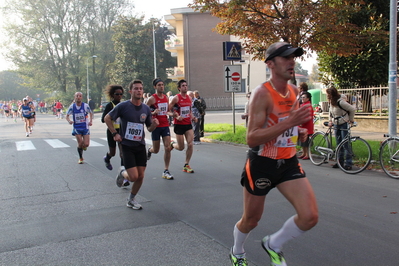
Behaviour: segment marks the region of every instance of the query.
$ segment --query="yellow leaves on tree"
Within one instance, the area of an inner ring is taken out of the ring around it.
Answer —
[[[281,0],[277,1],[269,0],[232,0],[228,1],[208,0],[194,0],[190,7],[202,12],[209,12],[214,16],[218,17],[222,20],[215,28],[221,34],[226,34],[238,36],[244,40],[243,45],[247,52],[253,54],[259,59],[263,59],[265,49],[272,43],[283,40],[295,46],[302,46],[305,50],[318,51],[323,51],[329,54],[334,54],[345,56],[353,54],[361,49],[362,41],[371,34],[362,32],[356,25],[349,23],[350,15],[358,11],[363,3],[356,0]]]

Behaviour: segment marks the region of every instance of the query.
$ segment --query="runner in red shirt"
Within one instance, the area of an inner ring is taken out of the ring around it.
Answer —
[[[189,165],[190,160],[193,152],[193,143],[194,135],[192,126],[191,122],[192,120],[196,122],[197,120],[193,115],[191,109],[192,104],[191,99],[187,94],[188,88],[187,81],[181,79],[178,83],[178,90],[181,92],[175,96],[172,100],[169,105],[169,109],[173,112],[174,122],[174,131],[176,135],[177,143],[173,142],[171,143],[171,147],[181,151],[184,149],[184,138],[186,139],[187,145],[185,164],[182,171],[189,173],[194,173],[194,171]]]
[[[169,127],[168,115],[172,115],[169,111],[169,101],[168,97],[164,93],[164,82],[159,78],[153,79],[153,85],[156,91],[153,95],[149,97],[146,103],[150,108],[153,118],[158,118],[159,124],[156,129],[152,133],[152,139],[153,145],[148,149],[147,156],[148,161],[151,157],[152,153],[157,154],[160,148],[160,141],[161,135],[163,141],[165,153],[164,156],[164,170],[162,174],[162,178],[170,180],[173,180],[173,177],[168,170],[171,157],[171,139]]]

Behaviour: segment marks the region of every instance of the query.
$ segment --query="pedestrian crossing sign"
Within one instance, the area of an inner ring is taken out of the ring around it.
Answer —
[[[223,60],[226,61],[240,61],[241,59],[241,42],[223,42]]]

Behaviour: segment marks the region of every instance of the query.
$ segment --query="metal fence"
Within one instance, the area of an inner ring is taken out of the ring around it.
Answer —
[[[206,102],[207,106],[207,110],[231,110],[233,105],[232,96],[228,96],[224,97],[203,97]],[[236,110],[244,110],[245,104],[247,100],[246,95],[245,93],[235,93],[234,95],[235,107]]]
[[[386,116],[388,112],[388,87],[379,86],[381,87],[357,88],[339,89],[340,93],[345,95],[348,102],[356,108],[356,115],[367,115]],[[328,111],[327,96],[324,89],[324,94],[322,91],[320,98],[323,102],[322,103],[322,107],[323,111]]]
[[[347,101],[355,107],[357,115],[367,115],[386,116],[388,112],[388,87],[379,86],[381,87],[359,88],[339,89],[339,92],[347,97]],[[207,110],[232,110],[232,95],[223,97],[204,97],[207,105]],[[244,107],[247,100],[245,93],[234,93],[235,101],[235,110],[244,110]],[[327,96],[324,90],[320,90],[320,103],[313,102],[313,106],[320,104],[324,112],[328,112],[328,107]]]

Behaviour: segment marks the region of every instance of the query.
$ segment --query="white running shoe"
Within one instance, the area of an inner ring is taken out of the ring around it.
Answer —
[[[134,197],[133,199],[129,200],[128,198],[127,207],[129,207],[133,209],[138,210],[142,209],[142,207],[135,199]]]
[[[162,174],[162,178],[169,180],[173,180],[174,178],[170,173],[168,170],[165,170]]]

